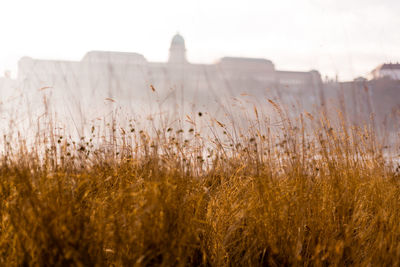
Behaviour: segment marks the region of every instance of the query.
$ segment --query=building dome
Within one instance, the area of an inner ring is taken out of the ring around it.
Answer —
[[[167,60],[171,63],[176,63],[180,64],[185,63],[187,62],[186,57],[186,51],[184,38],[178,33],[172,38],[170,49],[169,52],[169,60]]]
[[[183,46],[185,46],[185,42],[183,37],[178,33],[172,38],[171,45],[171,47],[177,45],[185,47]]]

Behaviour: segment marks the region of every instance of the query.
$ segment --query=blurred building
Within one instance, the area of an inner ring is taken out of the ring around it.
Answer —
[[[396,64],[390,63],[388,64],[384,63],[386,64],[382,64],[377,67],[368,75],[368,79],[370,80],[374,80],[382,78],[389,78],[393,80],[400,80],[400,64],[398,63],[394,63]]]
[[[274,65],[270,60],[259,58],[225,57],[214,64],[195,64],[188,62],[186,55],[186,47],[184,38],[177,33],[172,39],[169,51],[169,58],[167,62],[148,62],[143,55],[135,53],[93,51],[87,53],[81,61],[63,61],[34,59],[27,57],[20,59],[18,67],[18,79],[20,84],[27,88],[37,89],[49,87],[72,93],[78,99],[92,98],[96,96],[107,97],[114,97],[127,101],[139,98],[145,98],[151,85],[159,92],[170,92],[172,88],[186,95],[181,101],[189,99],[206,102],[217,95],[223,94],[234,95],[245,92],[256,95],[263,94],[267,88],[271,89],[299,91],[300,90],[308,90],[321,86],[322,82],[319,71],[309,71],[301,72],[276,70]]]

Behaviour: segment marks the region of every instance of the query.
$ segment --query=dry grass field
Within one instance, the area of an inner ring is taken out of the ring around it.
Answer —
[[[271,101],[272,105],[281,117],[281,124],[272,129],[255,109],[253,126],[245,131],[227,126],[216,120],[210,130],[214,134],[212,138],[203,136],[192,122],[184,130],[160,127],[153,129],[121,128],[111,124],[110,132],[118,133],[108,139],[108,145],[93,144],[98,131],[91,129],[91,135],[76,141],[49,128],[45,135],[38,136],[32,148],[22,138],[9,140],[4,135],[0,173],[0,265],[5,266],[283,266],[378,266],[400,266],[400,178],[396,164],[385,154],[373,131],[367,127],[353,127],[344,123],[331,124],[329,118],[315,118],[306,112],[295,119],[289,120],[279,105]]]

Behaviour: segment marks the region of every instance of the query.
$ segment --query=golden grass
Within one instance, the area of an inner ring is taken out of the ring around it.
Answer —
[[[294,122],[285,117],[278,104],[272,102],[284,122],[275,132],[260,118],[261,114],[255,109],[256,118],[252,129],[240,134],[219,121],[211,131],[216,135],[209,140],[196,132],[196,127],[183,132],[167,128],[158,130],[153,133],[131,129],[122,129],[112,148],[94,145],[83,139],[73,143],[67,138],[51,134],[36,147],[28,148],[23,141],[5,144],[0,171],[0,265],[5,266],[31,265],[36,266],[188,266],[267,266],[290,265],[298,266],[353,265],[400,265],[400,181],[393,162],[384,158],[382,150],[371,131],[344,125],[332,126],[326,118],[320,120],[307,113]]]

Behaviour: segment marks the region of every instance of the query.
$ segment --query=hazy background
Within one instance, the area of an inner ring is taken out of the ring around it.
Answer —
[[[240,56],[268,58],[274,62],[277,69],[302,70],[318,69],[323,76],[334,77],[338,75],[340,80],[351,80],[357,76],[364,75],[380,63],[391,61],[400,61],[400,0],[380,0],[304,0],[258,1],[250,0],[242,1],[224,0],[180,1],[176,0],[160,1],[124,1],[120,0],[108,1],[99,0],[95,1],[14,0],[0,2],[0,30],[1,34],[0,53],[0,71],[11,70],[12,76],[16,77],[17,61],[23,56],[30,56],[34,58],[70,60],[80,60],[86,52],[92,50],[125,51],[142,53],[149,61],[166,61],[171,37],[178,30],[186,39],[189,62],[213,62],[223,56]]]

